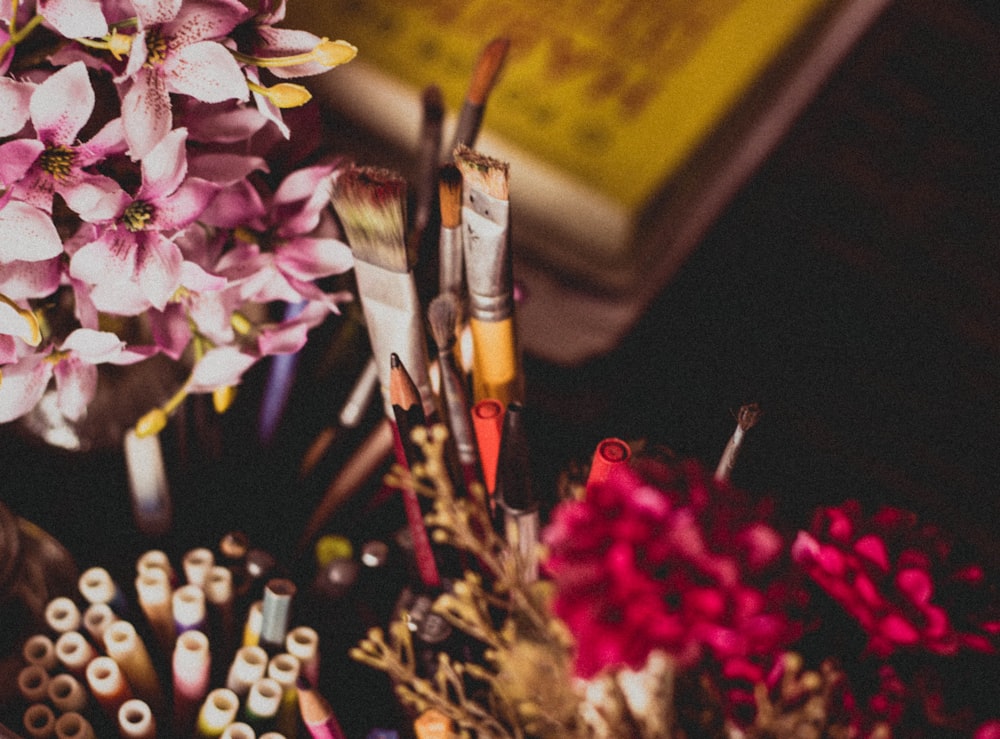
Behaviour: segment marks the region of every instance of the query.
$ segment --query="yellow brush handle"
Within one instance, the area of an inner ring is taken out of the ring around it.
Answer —
[[[470,322],[473,340],[473,395],[475,402],[490,397],[506,404],[512,401],[521,401],[519,364],[513,317],[497,322],[482,321],[472,318]]]

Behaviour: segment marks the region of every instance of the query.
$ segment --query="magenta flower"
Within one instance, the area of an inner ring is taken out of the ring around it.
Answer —
[[[974,569],[953,567],[948,561],[950,547],[938,531],[918,524],[915,514],[886,506],[869,519],[864,517],[858,504],[853,501],[838,507],[824,508],[817,514],[811,532],[800,531],[792,547],[793,560],[824,590],[861,624],[869,639],[868,647],[874,654],[885,657],[899,650],[921,648],[940,655],[952,655],[964,648],[991,653],[997,652],[998,623],[992,619],[966,618],[967,623],[959,624],[936,594],[935,580],[966,590],[956,605],[963,606],[980,600],[971,597],[981,578]]]
[[[98,237],[72,254],[69,272],[73,278],[107,291],[110,301],[103,309],[133,315],[135,306],[126,300],[119,306],[114,305],[114,292],[119,289],[133,294],[137,288],[146,304],[162,310],[180,284],[183,255],[173,239],[177,232],[194,222],[211,201],[218,189],[216,185],[187,175],[185,144],[187,131],[182,128],[170,132],[142,161],[142,184],[134,197],[123,196],[117,205],[114,219],[98,225]]]
[[[558,505],[543,538],[549,552],[545,566],[556,584],[555,613],[566,622],[577,643],[576,674],[587,678],[606,668],[642,666],[651,651],[662,648],[688,667],[706,656],[715,661],[722,677],[737,681],[762,679],[774,655],[790,643],[795,631],[782,609],[788,603],[781,593],[755,583],[758,574],[774,565],[782,549],[779,536],[747,506],[732,506],[735,492],[718,488],[698,465],[686,462],[664,469],[646,480],[633,469],[618,470],[606,483],[588,489],[586,500]]]
[[[167,135],[173,124],[170,93],[186,95],[204,102],[217,103],[229,100],[249,100],[249,90],[239,65],[222,41],[249,14],[246,6],[236,0],[190,1],[164,0],[134,0],[140,29],[134,38],[125,73],[117,80],[126,87],[122,100],[122,116],[125,122],[130,155],[135,159],[141,159]]]
[[[0,158],[4,183],[10,188],[10,197],[35,209],[34,213],[23,207],[24,214],[31,213],[38,233],[51,233],[46,221],[51,222],[53,194],[58,193],[70,208],[85,220],[99,220],[109,217],[121,188],[115,180],[104,175],[88,172],[86,168],[101,162],[107,155],[124,151],[125,143],[121,119],[113,119],[85,145],[76,141],[79,132],[89,120],[95,105],[95,95],[84,62],[74,62],[53,74],[33,90],[29,104],[30,118],[38,138],[18,138],[0,146]],[[11,238],[0,232],[0,241]],[[48,249],[56,249],[55,244],[48,244]]]
[[[15,419],[31,410],[43,396],[51,379],[55,378],[58,395],[58,408],[66,418],[75,421],[83,418],[96,390],[98,370],[96,365],[103,363],[120,364],[131,364],[151,356],[152,350],[129,348],[115,333],[82,328],[72,331],[58,348],[50,347],[44,352],[28,354],[16,363],[5,366],[3,381],[0,385],[0,424]]]

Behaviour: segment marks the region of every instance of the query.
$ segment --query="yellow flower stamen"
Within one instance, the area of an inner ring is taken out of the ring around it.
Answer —
[[[219,414],[225,413],[231,406],[235,399],[237,390],[234,386],[225,386],[214,389],[212,394],[214,410]]]
[[[188,389],[189,383],[185,383],[168,401],[161,406],[153,409],[144,414],[135,424],[135,430],[138,437],[143,438],[160,432],[165,426],[171,413],[185,400],[189,393]]]
[[[247,81],[250,90],[266,97],[278,108],[288,108],[299,107],[310,101],[312,94],[303,86],[291,83],[280,83],[268,88],[253,82]]]
[[[90,48],[109,51],[116,60],[120,61],[130,53],[133,40],[133,35],[119,33],[117,29],[112,29],[111,33],[99,39],[95,39],[82,37],[74,40],[82,46]]]
[[[288,67],[311,63],[317,63],[330,68],[349,62],[357,55],[358,48],[346,41],[342,40],[332,41],[324,37],[314,48],[307,52],[287,56],[265,57],[244,54],[234,50],[230,50],[236,59],[242,63],[263,68]]]
[[[230,323],[236,333],[242,336],[246,336],[250,334],[253,329],[253,325],[246,315],[237,311],[231,315]]]

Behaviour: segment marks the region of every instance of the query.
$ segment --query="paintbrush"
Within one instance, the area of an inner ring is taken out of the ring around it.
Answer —
[[[465,276],[461,224],[462,194],[462,173],[454,163],[448,163],[440,167],[438,174],[438,183],[440,218],[439,248],[438,252],[439,268],[439,292],[463,296]]]
[[[389,396],[390,378],[390,355],[397,354],[408,370],[418,390],[425,413],[431,414],[435,406],[429,380],[426,339],[423,324],[423,314],[406,247],[406,182],[397,173],[386,169],[352,165],[340,174],[333,183],[331,200],[353,252],[356,282],[380,381],[386,415],[393,420],[392,404]]]
[[[505,405],[513,401],[521,401],[523,395],[519,353],[515,332],[512,268],[509,238],[509,219],[508,164],[463,146],[456,148],[456,163],[463,177],[462,222],[465,271],[469,298],[469,321],[473,339],[473,396],[476,401],[486,398],[495,398]]]
[[[459,302],[457,297],[450,293],[442,293],[431,301],[428,310],[428,320],[437,350],[437,355],[440,374],[440,395],[451,437],[466,490],[470,491],[477,490],[485,491],[480,463],[480,456],[472,421],[471,408],[463,378],[455,358],[456,330],[459,314]],[[485,494],[480,501],[486,506]]]
[[[429,85],[424,90],[422,96],[422,117],[415,177],[416,189],[414,200],[413,232],[412,243],[419,243],[431,220],[435,191],[437,187],[437,172],[441,146],[444,111],[444,103],[440,88],[435,85]]]
[[[458,145],[473,146],[477,137],[484,115],[487,99],[499,76],[509,49],[510,41],[503,36],[491,40],[483,49],[474,68],[469,87],[459,115],[452,145],[448,153],[452,154]]]

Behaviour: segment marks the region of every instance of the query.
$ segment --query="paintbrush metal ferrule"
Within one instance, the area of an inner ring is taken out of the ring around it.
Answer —
[[[463,248],[463,239],[461,227],[445,227],[441,226],[439,240],[439,291],[462,295],[465,270]]]
[[[463,197],[464,259],[469,298],[469,316],[480,320],[494,322],[504,320],[513,314],[512,270],[508,239],[509,202],[476,190],[470,190]]]

